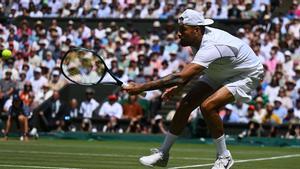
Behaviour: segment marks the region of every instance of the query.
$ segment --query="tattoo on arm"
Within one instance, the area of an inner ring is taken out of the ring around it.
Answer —
[[[171,87],[176,85],[183,86],[189,81],[189,79],[187,80],[182,79],[177,73],[175,73],[166,76],[160,79],[146,83],[144,84],[144,88],[147,92],[147,90],[152,90],[156,89],[165,88]]]

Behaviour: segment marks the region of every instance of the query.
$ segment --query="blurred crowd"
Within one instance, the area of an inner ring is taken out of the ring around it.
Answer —
[[[115,21],[106,26],[99,22],[97,28],[91,28],[83,22],[75,23],[70,19],[65,27],[60,26],[56,20],[52,19],[50,25],[45,25],[41,19],[31,24],[24,18],[18,26],[10,23],[4,25],[0,23],[0,49],[10,49],[13,54],[12,58],[0,60],[0,93],[0,110],[5,113],[10,112],[10,108],[14,103],[14,99],[22,101],[23,106],[29,108],[28,113],[24,113],[30,120],[30,128],[33,134],[37,126],[42,126],[42,130],[48,131],[55,130],[75,131],[79,130],[113,132],[127,132],[160,133],[165,131],[162,121],[171,121],[175,108],[166,115],[159,112],[163,103],[160,97],[163,91],[157,90],[147,92],[146,97],[142,99],[137,96],[128,96],[122,92],[108,96],[107,102],[101,103],[96,98],[92,89],[86,89],[86,100],[81,102],[74,98],[68,101],[60,100],[59,90],[69,82],[62,77],[59,67],[62,55],[72,47],[80,46],[91,49],[102,55],[111,71],[123,81],[145,82],[157,79],[173,72],[181,70],[185,64],[192,60],[192,52],[189,47],[184,48],[178,45],[178,39],[176,35],[176,23],[170,19],[164,27],[159,21],[154,21],[151,30],[146,34],[142,34],[132,25],[125,27],[120,27]],[[261,84],[253,93],[253,100],[248,103],[242,103],[238,100],[233,104],[226,105],[219,113],[225,123],[241,123],[248,124],[249,128],[241,135],[258,135],[263,124],[271,124],[276,137],[276,126],[282,124],[290,124],[292,132],[288,137],[300,137],[299,126],[300,108],[300,23],[298,5],[293,4],[290,11],[286,14],[275,17],[267,24],[249,23],[238,29],[236,35],[250,45],[264,65],[265,69],[265,76]],[[16,8],[19,15],[24,10],[41,10],[45,5],[53,17],[78,16],[72,12],[63,12],[64,10],[73,9],[77,12],[82,11],[81,16],[86,16],[84,10],[87,6],[94,7],[94,3],[98,5],[97,11],[108,5],[110,16],[114,5],[115,1],[71,1],[47,1],[54,4],[48,6],[42,1],[6,1],[1,3],[0,10],[6,16],[5,10]],[[179,1],[172,5],[172,1],[165,1],[156,7],[170,10],[176,7],[175,13],[171,14],[176,16],[177,7],[194,5],[195,9],[206,11],[208,16],[207,4],[212,3],[211,9],[217,7],[217,3],[227,3],[230,10],[235,5],[239,9],[245,7],[248,1],[190,1],[186,3]],[[118,1],[120,6],[115,9],[131,11],[132,5],[136,6],[149,3],[146,1]],[[265,9],[270,8],[270,1],[261,0],[251,4],[254,12],[259,15],[262,3],[266,5]],[[195,111],[190,118],[190,124],[201,119],[200,111]],[[94,117],[105,119],[105,125],[99,126],[93,121]],[[121,128],[119,122],[122,118],[131,121],[126,128]],[[37,113],[29,113],[46,101]],[[81,121],[79,127],[72,124],[78,117]],[[242,12],[237,18],[242,18],[249,15]],[[200,2],[204,4],[201,10],[197,4]],[[7,4],[8,8],[3,9],[3,4]],[[156,1],[150,1],[155,7]],[[43,12],[38,12],[44,18]],[[154,18],[161,18],[159,14]]]
[[[174,16],[175,18],[187,8],[198,10],[203,12],[207,18],[222,19],[249,19],[253,18],[258,19],[269,19],[272,15],[273,10],[280,5],[281,1],[279,0],[162,0],[164,1],[156,0],[77,0],[46,0],[48,1],[40,0],[20,0],[16,1],[8,0],[1,0],[0,15],[14,18],[19,16],[40,17],[68,17],[91,18],[147,18],[166,19]],[[295,9],[300,7],[296,4]]]

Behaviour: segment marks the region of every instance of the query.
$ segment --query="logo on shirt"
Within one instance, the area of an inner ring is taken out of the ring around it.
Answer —
[[[179,17],[178,22],[179,24],[183,24],[184,17],[183,19],[183,17]]]

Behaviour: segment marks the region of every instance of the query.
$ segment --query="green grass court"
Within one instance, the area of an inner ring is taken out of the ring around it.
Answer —
[[[159,142],[142,142],[120,141],[95,141],[73,140],[62,140],[40,139],[27,142],[21,142],[17,140],[11,140],[4,142],[0,141],[0,168],[11,169],[16,169],[20,168],[33,169],[75,168],[92,169],[139,169],[148,168],[141,166],[138,162],[138,157],[148,154],[150,148],[159,146]],[[229,146],[236,163],[231,169],[300,169],[300,147],[268,147],[246,146]],[[215,149],[213,145],[199,144],[194,144],[176,143],[171,152],[171,157],[167,168],[193,168],[210,169],[210,164],[214,161]]]

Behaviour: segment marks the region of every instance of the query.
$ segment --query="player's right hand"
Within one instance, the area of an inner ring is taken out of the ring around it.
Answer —
[[[130,82],[132,83],[128,83],[127,85],[122,85],[122,89],[129,93],[129,94],[134,95],[140,94],[140,93],[144,91],[143,89],[143,85],[138,83],[136,83]]]
[[[174,87],[167,88],[164,92],[161,97],[162,97],[163,100],[170,100],[173,96],[174,98],[174,95],[178,93],[179,89],[178,86],[172,86]]]

